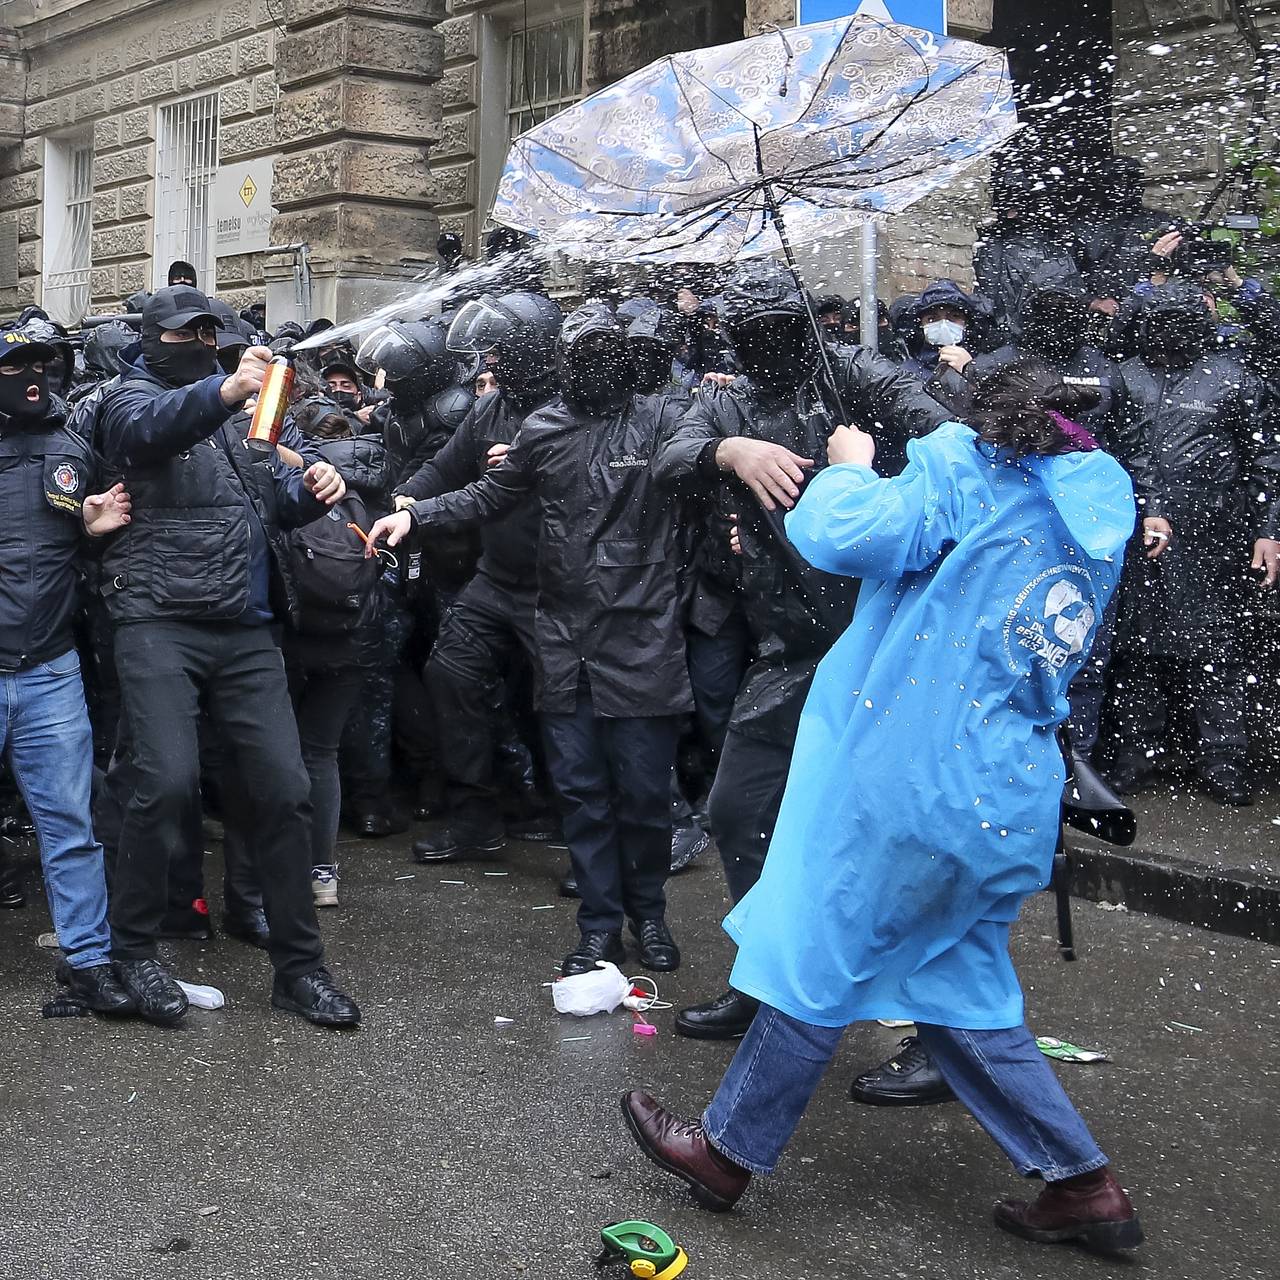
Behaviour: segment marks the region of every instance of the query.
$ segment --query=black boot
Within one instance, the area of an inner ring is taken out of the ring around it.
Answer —
[[[136,1012],[135,1002],[121,984],[109,963],[74,970],[64,958],[56,967],[56,981],[68,988],[72,995],[94,1012],[109,1016],[126,1016]]]
[[[599,961],[610,962],[620,966],[625,960],[625,950],[620,933],[612,931],[591,931],[582,933],[577,947],[566,956],[561,968],[562,976],[572,976],[592,971]]]
[[[479,857],[499,851],[505,845],[505,829],[500,818],[495,815],[492,821],[463,820],[446,827],[433,835],[414,841],[412,848],[413,861],[420,863],[429,863]]]
[[[12,856],[4,847],[4,837],[0,837],[0,909],[17,909],[25,907],[26,901],[21,885],[21,878],[17,867]]]
[[[1201,765],[1197,771],[1203,791],[1219,805],[1235,807],[1249,806],[1253,803],[1252,790],[1248,769],[1241,764],[1231,761],[1218,761]]]
[[[116,961],[115,968],[121,985],[134,1002],[138,1015],[147,1021],[160,1025],[174,1025],[185,1015],[189,1007],[187,997],[161,963],[153,958]]]
[[[681,954],[664,920],[659,918],[640,921],[631,921],[631,930],[639,945],[639,956],[642,967],[657,972],[670,972],[680,968]]]
[[[558,888],[559,896],[568,899],[580,899],[581,896],[574,871],[571,866],[561,879]]]
[[[712,1000],[681,1010],[674,1020],[677,1033],[689,1038],[712,1040],[730,1040],[740,1038],[746,1034],[759,1007],[759,1001],[732,990],[728,990]]]
[[[359,1009],[353,1000],[338,989],[327,969],[321,967],[311,972],[292,979],[286,979],[277,974],[274,981],[271,1003],[274,1007],[297,1014],[319,1025],[338,1027],[354,1027],[359,1025],[361,1017]]]
[[[269,948],[270,940],[269,928],[264,910],[259,908],[234,913],[225,911],[223,918],[223,929],[226,934],[257,948],[265,950]]]
[[[1123,750],[1117,753],[1112,767],[1107,771],[1106,777],[1119,795],[1126,796],[1138,794],[1150,788],[1155,780],[1158,769],[1154,759],[1141,751]]]
[[[158,936],[165,939],[194,940],[208,941],[212,935],[212,927],[207,903],[202,897],[192,900],[189,906],[171,907],[163,918]]]
[[[901,1040],[898,1053],[879,1066],[858,1076],[851,1086],[851,1099],[864,1104],[882,1106],[924,1106],[956,1100],[955,1095],[919,1039],[913,1036]]]

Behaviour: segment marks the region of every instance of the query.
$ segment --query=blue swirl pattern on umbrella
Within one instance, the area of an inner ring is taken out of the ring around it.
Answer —
[[[662,58],[528,131],[513,142],[495,199],[493,218],[579,258],[661,262],[724,261],[783,249],[781,226],[793,242],[806,242],[847,231],[871,215],[900,213],[1008,139],[1018,126],[1007,63],[1003,51],[861,16],[768,33],[735,43]]]

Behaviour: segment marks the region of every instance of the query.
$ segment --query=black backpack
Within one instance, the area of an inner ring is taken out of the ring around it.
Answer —
[[[381,557],[365,558],[365,544],[347,524],[354,523],[367,533],[372,522],[360,496],[352,491],[328,510],[324,516],[288,534],[291,568],[297,595],[296,629],[303,635],[331,635],[352,632],[370,619],[381,566]]]

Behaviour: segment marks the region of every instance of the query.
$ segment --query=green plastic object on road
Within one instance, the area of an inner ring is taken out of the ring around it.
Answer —
[[[1086,1049],[1055,1037],[1042,1036],[1036,1038],[1036,1045],[1044,1055],[1060,1061],[1078,1063],[1110,1062],[1109,1056],[1103,1051]]]
[[[627,1220],[606,1225],[601,1232],[603,1251],[597,1261],[597,1266],[604,1267],[626,1263],[631,1275],[640,1280],[673,1280],[684,1271],[688,1263],[688,1256],[665,1231],[651,1223],[637,1220]]]

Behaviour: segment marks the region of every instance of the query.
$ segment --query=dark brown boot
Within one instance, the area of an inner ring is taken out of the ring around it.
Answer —
[[[622,1097],[622,1112],[636,1141],[650,1161],[688,1184],[696,1203],[713,1212],[725,1212],[732,1208],[748,1187],[752,1175],[711,1146],[700,1123],[686,1121],[666,1111],[647,1093],[633,1090]]]
[[[1026,1239],[1042,1243],[1078,1242],[1101,1253],[1138,1248],[1144,1237],[1133,1205],[1107,1165],[1090,1173],[1047,1184],[1034,1203],[1012,1200],[1001,1201],[995,1206],[994,1219],[997,1226]]]

